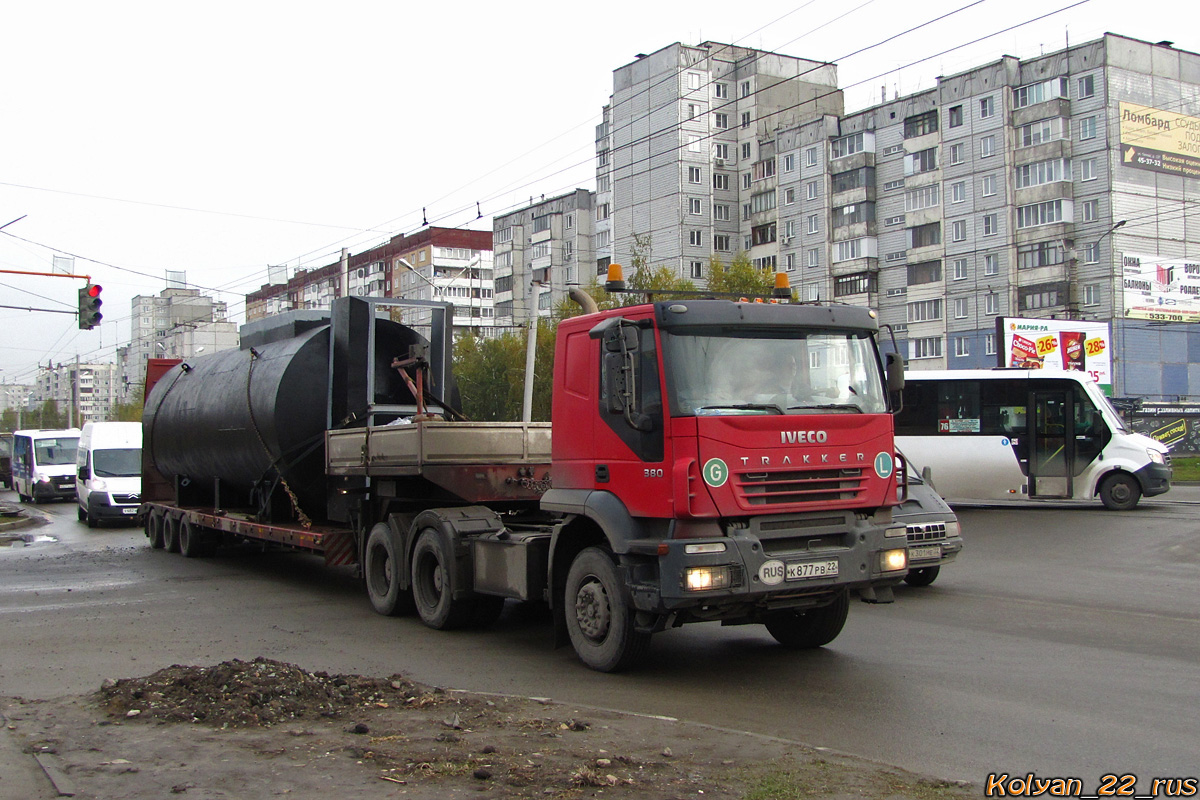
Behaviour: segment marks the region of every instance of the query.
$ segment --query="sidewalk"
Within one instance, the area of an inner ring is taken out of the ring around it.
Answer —
[[[20,734],[16,731],[17,725],[9,719],[7,709],[0,708],[0,724],[3,728],[0,732],[0,797],[34,800],[46,800],[62,796],[73,796],[60,794],[43,771],[34,755],[24,752],[26,744]]]

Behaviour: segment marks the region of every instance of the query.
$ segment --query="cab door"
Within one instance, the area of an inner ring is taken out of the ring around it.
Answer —
[[[1075,442],[1073,396],[1068,387],[1047,389],[1035,388],[1030,392],[1029,407],[1034,412],[1028,416],[1030,448],[1029,463],[1030,496],[1044,498],[1070,498],[1073,494],[1073,480],[1075,473]]]

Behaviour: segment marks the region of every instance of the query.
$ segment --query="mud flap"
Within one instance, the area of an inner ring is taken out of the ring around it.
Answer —
[[[868,586],[858,590],[861,601],[871,604],[886,604],[894,602],[894,595],[892,587],[888,586],[878,587]]]

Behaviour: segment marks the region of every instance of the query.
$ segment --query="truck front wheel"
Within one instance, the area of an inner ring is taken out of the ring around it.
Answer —
[[[789,611],[779,611],[770,613],[764,620],[765,626],[770,634],[784,647],[796,649],[805,649],[823,646],[834,640],[841,633],[848,615],[849,601],[847,592],[843,591],[832,604],[803,612]]]
[[[636,631],[632,611],[625,600],[617,571],[611,555],[601,548],[589,547],[580,552],[573,561],[567,575],[564,607],[567,629],[573,647],[584,664],[593,669],[604,672],[613,672],[634,666],[647,655],[651,634]]]
[[[369,597],[374,608],[381,615],[394,616],[409,613],[413,610],[412,590],[400,589],[400,580],[403,563],[400,557],[400,546],[390,526],[384,523],[378,523],[370,530],[364,556],[364,577]]]

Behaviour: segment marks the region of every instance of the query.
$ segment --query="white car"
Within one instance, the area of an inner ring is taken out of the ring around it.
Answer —
[[[958,518],[940,495],[922,479],[919,468],[906,458],[908,499],[893,511],[894,520],[906,524],[909,566],[905,582],[912,586],[922,587],[930,585],[938,576],[941,566],[955,560],[963,546]]]

